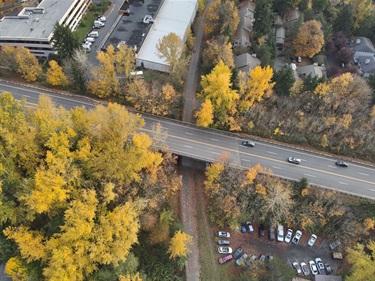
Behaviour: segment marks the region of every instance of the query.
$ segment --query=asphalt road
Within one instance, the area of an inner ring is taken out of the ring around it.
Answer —
[[[375,165],[369,166],[349,162],[349,168],[342,168],[335,165],[337,159],[303,150],[299,150],[283,146],[265,142],[256,141],[256,147],[250,148],[241,146],[242,137],[218,131],[206,129],[200,129],[191,124],[171,120],[164,118],[157,118],[144,115],[146,123],[144,130],[150,133],[154,124],[160,123],[167,134],[166,142],[171,152],[181,155],[208,162],[212,162],[218,159],[219,155],[225,152],[229,153],[235,165],[244,168],[248,168],[258,163],[272,170],[274,175],[289,179],[298,180],[305,176],[311,183],[318,186],[372,199],[375,199]],[[91,108],[95,106],[93,102],[83,97],[56,94],[52,92],[8,83],[0,82],[0,92],[7,91],[11,92],[16,99],[26,98],[29,106],[35,106],[41,92],[51,96],[56,105],[62,105],[68,109],[80,106]],[[287,158],[291,156],[302,159],[301,165],[288,163]]]

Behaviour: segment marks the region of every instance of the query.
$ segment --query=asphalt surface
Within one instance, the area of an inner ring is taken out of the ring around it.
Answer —
[[[298,180],[304,177],[312,184],[322,187],[366,198],[375,199],[375,166],[363,165],[356,163],[349,163],[349,168],[336,167],[335,162],[339,159],[308,151],[261,141],[255,141],[255,147],[251,148],[241,146],[242,139],[238,136],[221,131],[197,128],[192,124],[151,116],[143,115],[146,122],[145,131],[151,133],[154,124],[160,123],[168,135],[166,141],[170,151],[176,154],[208,162],[216,161],[221,154],[225,152],[230,155],[234,164],[243,168],[248,168],[258,163],[272,170],[274,175],[289,179]],[[43,92],[51,96],[56,105],[60,105],[70,109],[81,105],[91,109],[95,105],[87,99],[55,94],[47,90],[40,90],[33,88],[1,82],[0,91],[10,91],[16,99],[26,98],[30,107],[37,103],[39,93]],[[287,158],[291,156],[299,158],[303,161],[299,165],[288,163]]]

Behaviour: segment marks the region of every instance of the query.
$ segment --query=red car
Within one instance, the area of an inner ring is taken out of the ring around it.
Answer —
[[[229,255],[219,258],[219,263],[222,264],[227,263],[225,262],[229,261],[233,259],[233,256],[232,255]]]

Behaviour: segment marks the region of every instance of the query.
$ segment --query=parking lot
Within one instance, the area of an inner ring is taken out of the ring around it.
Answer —
[[[336,274],[341,263],[341,260],[333,260],[331,257],[331,253],[329,249],[329,242],[318,236],[318,238],[313,247],[308,246],[307,242],[310,237],[311,233],[303,233],[301,240],[297,245],[290,243],[271,241],[268,240],[268,228],[265,237],[259,238],[258,234],[259,229],[257,225],[254,225],[254,233],[242,233],[239,231],[230,231],[231,236],[228,240],[230,241],[230,246],[234,251],[240,247],[244,249],[243,253],[246,253],[249,257],[253,255],[257,256],[258,259],[260,255],[270,256],[270,255],[279,257],[291,266],[292,262],[297,261],[300,265],[301,261],[307,263],[311,260],[313,260],[318,257],[321,258],[324,264],[328,263],[332,269],[334,275]],[[227,262],[229,263],[219,266],[224,266],[230,272],[237,274],[247,266],[245,265],[239,267],[232,261]],[[218,258],[224,255],[217,254],[217,249],[215,249],[217,259]],[[218,238],[214,239],[215,247],[220,246],[215,243]],[[295,234],[296,229],[293,230]]]
[[[128,46],[133,48],[135,45],[138,51],[142,44],[144,39],[152,25],[152,24],[143,23],[143,20],[146,15],[151,15],[154,19],[163,0],[129,0],[130,7],[130,11],[129,15],[119,15],[118,11],[123,3],[123,0],[116,0],[104,14],[107,18],[107,20],[104,27],[99,29],[94,29],[99,32],[99,36],[92,46],[89,55],[89,61],[95,65],[99,64],[96,59],[97,52],[103,47],[105,48],[112,44],[116,48],[119,42],[125,41]]]

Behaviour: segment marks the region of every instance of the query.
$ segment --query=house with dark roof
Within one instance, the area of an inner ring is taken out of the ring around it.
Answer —
[[[302,78],[306,77],[310,75],[313,79],[315,77],[322,78],[325,73],[325,67],[323,66],[319,66],[317,65],[319,64],[315,63],[311,65],[301,66],[297,68],[297,72]]]
[[[234,57],[234,59],[235,67],[240,71],[247,73],[252,69],[259,65],[260,65],[260,60],[254,55],[250,55],[249,53],[245,53]]]
[[[250,39],[250,33],[252,29],[254,18],[255,3],[248,0],[240,3],[238,7],[239,9],[239,14],[240,20],[236,34],[233,41],[233,46],[236,47],[246,47],[251,46]]]
[[[359,67],[360,74],[367,79],[370,75],[375,74],[375,48],[373,44],[369,38],[363,37],[357,37],[353,38],[350,45],[354,52],[354,60],[355,64]]]

